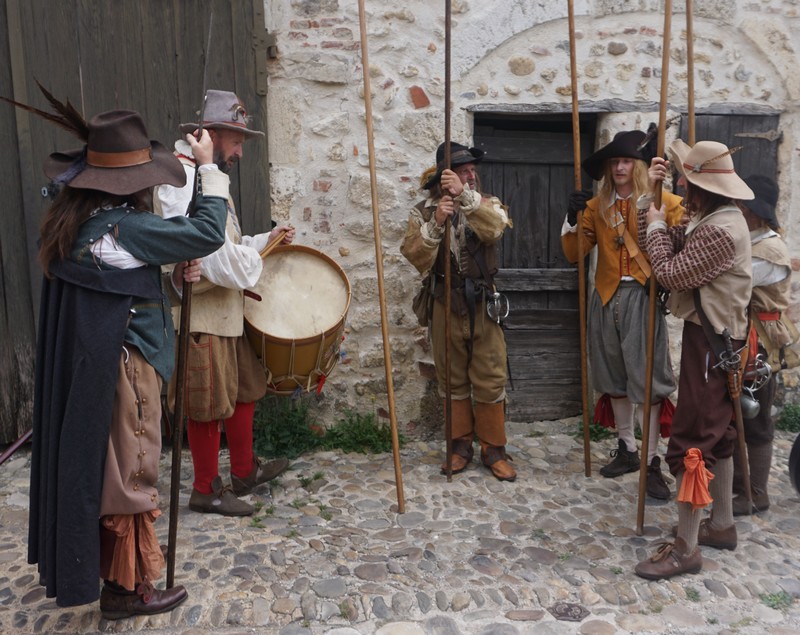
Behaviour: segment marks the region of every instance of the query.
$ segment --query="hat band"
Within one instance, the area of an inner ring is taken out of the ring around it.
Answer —
[[[693,173],[701,173],[724,174],[730,174],[734,173],[734,169],[719,169],[705,168],[701,166],[695,166],[687,163],[683,163],[683,168]]]
[[[143,149],[125,152],[100,152],[88,149],[86,161],[88,165],[95,167],[108,168],[117,168],[130,167],[147,163],[152,162],[152,149],[149,147]]]
[[[247,129],[247,124],[234,121],[223,121],[212,120],[203,122],[203,127],[207,128],[214,125],[218,125],[231,126]]]

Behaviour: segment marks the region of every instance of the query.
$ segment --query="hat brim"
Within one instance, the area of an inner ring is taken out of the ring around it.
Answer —
[[[485,156],[485,152],[478,148],[470,148],[469,151],[473,158],[468,160],[465,156],[460,159],[457,158],[451,161],[451,169],[463,165],[474,163],[476,164],[481,162]],[[436,172],[423,186],[422,189],[428,190],[440,181],[444,168],[439,168]]]
[[[217,122],[213,122],[204,125],[204,129],[221,129],[234,131],[243,133],[246,139],[265,136],[262,131],[254,130],[241,126]],[[179,125],[179,129],[182,133],[187,134],[193,133],[199,127],[197,123],[183,123]]]
[[[669,145],[669,151],[673,159],[673,163],[683,177],[690,183],[707,191],[734,199],[751,201],[756,197],[750,187],[734,172],[725,174],[688,171],[684,166],[687,157],[692,148],[681,139],[677,139]]]
[[[605,162],[609,159],[616,158],[630,158],[647,162],[640,151],[635,151],[630,148],[623,145],[622,141],[615,137],[612,141],[607,144],[585,159],[582,163],[582,167],[590,176],[594,181],[599,181],[603,178]],[[645,140],[646,134],[640,131],[630,131],[628,134],[635,138],[636,143],[640,143]]]
[[[66,185],[78,189],[93,189],[117,195],[127,195],[162,184],[167,184],[182,188],[186,182],[186,172],[177,157],[157,141],[151,140],[151,162],[128,167],[112,168],[104,168],[88,165]],[[83,148],[76,150],[52,153],[44,162],[44,172],[48,178],[54,179],[68,169],[83,152]]]

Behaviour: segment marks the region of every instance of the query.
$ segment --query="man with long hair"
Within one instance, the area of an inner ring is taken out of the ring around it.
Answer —
[[[637,240],[635,202],[641,195],[653,191],[655,184],[648,178],[648,162],[641,148],[646,135],[638,130],[617,133],[612,141],[584,160],[583,167],[599,185],[596,197],[579,191],[572,193],[561,237],[563,251],[569,261],[575,263],[597,245],[598,251],[594,290],[590,302],[587,337],[593,388],[602,394],[594,418],[605,425],[617,427],[619,447],[611,452],[612,461],[600,470],[602,477],[613,478],[639,470],[640,464],[634,432],[635,422],[643,430],[644,383],[647,343],[649,262],[639,248]],[[656,320],[653,385],[648,456],[647,494],[658,499],[669,499],[670,490],[662,475],[658,453],[658,441],[663,410],[671,407],[668,397],[675,387],[668,348],[668,337],[664,316],[659,313]],[[669,193],[663,193],[670,225],[679,224],[684,212],[679,197]],[[578,254],[577,214],[582,208],[583,254]]]

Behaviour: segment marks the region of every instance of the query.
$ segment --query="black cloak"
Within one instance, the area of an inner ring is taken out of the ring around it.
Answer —
[[[28,549],[28,563],[38,563],[41,584],[45,586],[47,597],[55,597],[58,606],[72,606],[94,602],[99,596],[100,541],[99,516],[105,461],[120,358],[130,309],[135,299],[161,299],[159,284],[148,267],[125,270],[100,270],[65,260],[51,263],[50,272],[54,277],[44,279],[41,297],[36,360]]]

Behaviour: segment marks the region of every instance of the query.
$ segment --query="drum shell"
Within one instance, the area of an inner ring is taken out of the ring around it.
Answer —
[[[283,284],[285,292],[301,298],[305,290],[297,285],[311,287],[319,276],[309,275],[309,281],[275,280],[270,260],[283,262],[296,258],[323,268],[317,271],[327,278],[334,274],[341,287],[333,289],[337,296],[334,301],[338,306],[328,320],[330,325],[317,333],[300,337],[287,337],[285,333],[269,333],[270,325],[255,325],[252,312],[258,310],[260,302],[248,298],[245,302],[245,335],[255,351],[267,375],[268,389],[272,394],[291,395],[299,389],[308,391],[317,386],[323,375],[328,376],[338,362],[340,348],[344,333],[345,322],[351,299],[351,290],[348,278],[338,264],[326,255],[309,247],[297,245],[281,245],[266,256],[260,281],[254,290],[261,295],[260,285],[267,290],[261,302],[270,302],[269,295]],[[301,310],[296,319],[301,320],[303,316]]]

